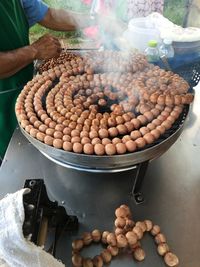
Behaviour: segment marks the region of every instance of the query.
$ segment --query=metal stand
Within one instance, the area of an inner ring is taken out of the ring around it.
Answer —
[[[141,192],[142,184],[147,170],[149,161],[147,161],[142,163],[141,163],[137,165],[136,174],[134,178],[134,182],[133,187],[131,193],[132,196],[134,197],[136,204],[140,204],[144,202],[145,199],[144,198]]]
[[[200,229],[199,225],[200,217],[200,213],[196,211],[200,202],[200,181],[199,177],[200,169],[199,159],[200,147],[200,137],[199,133],[200,125],[199,107],[200,97],[200,87],[195,89],[195,101],[189,114],[189,118],[185,125],[186,131],[184,131],[180,139],[173,145],[169,151],[162,156],[150,162],[143,184],[141,172],[145,173],[144,166],[148,164],[135,165],[135,170],[131,170],[121,173],[116,173],[112,175],[104,173],[88,173],[62,167],[50,161],[35,149],[20,132],[20,130],[15,131],[0,170],[0,198],[2,198],[8,193],[12,193],[22,188],[26,177],[30,178],[43,177],[47,188],[48,195],[51,201],[56,200],[65,207],[67,214],[72,214],[78,217],[80,223],[78,233],[68,233],[64,231],[58,240],[56,257],[62,260],[66,266],[71,266],[71,246],[73,241],[80,238],[84,232],[90,232],[94,229],[113,231],[114,212],[117,207],[123,204],[128,205],[133,213],[135,221],[147,219],[147,218],[160,225],[167,236],[170,246],[179,257],[181,262],[181,267],[199,267],[200,257],[199,253],[200,247],[199,236],[200,238]],[[163,267],[163,260],[156,253],[150,238],[145,238],[145,249],[149,252],[144,262],[138,265],[141,267],[147,267],[152,266]],[[110,263],[109,267],[128,267],[137,266],[137,264],[133,262],[131,255],[126,257],[119,255]],[[134,199],[135,194],[141,191],[141,186],[146,202],[142,205],[136,205]],[[92,246],[82,253],[92,256],[99,254],[99,246]],[[47,250],[52,242],[52,238],[51,231],[47,241]],[[188,235],[188,227],[192,223],[192,227]],[[31,200],[30,204],[34,204]]]
[[[28,188],[32,190],[27,194],[23,198],[25,213],[25,218],[23,226],[23,232],[26,237],[31,235],[31,241],[40,246],[44,246],[46,241],[48,229],[54,230],[54,238],[50,248],[49,248],[48,252],[55,256],[56,252],[57,243],[60,237],[64,231],[72,232],[70,231],[78,231],[78,218],[75,216],[69,216],[63,206],[58,206],[58,203],[55,201],[53,202],[49,200],[44,182],[42,179],[32,179],[30,180],[26,180],[25,183],[24,188]]]

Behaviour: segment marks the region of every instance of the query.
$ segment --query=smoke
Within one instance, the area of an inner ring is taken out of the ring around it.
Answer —
[[[135,60],[132,48],[122,37],[123,33],[127,28],[127,24],[118,18],[114,9],[111,5],[109,6],[100,6],[100,2],[98,0],[94,0],[91,6],[91,8],[87,13],[83,14],[72,11],[65,8],[65,12],[63,12],[63,16],[67,15],[66,19],[76,25],[77,29],[82,29],[85,27],[95,25],[98,27],[99,31],[98,37],[100,42],[103,46],[109,50],[124,50],[120,53],[115,52],[95,53],[89,53],[90,63],[98,73],[109,72],[128,73],[134,71],[133,68],[141,63],[136,60],[142,60],[142,58],[138,58]],[[113,89],[114,91],[111,93],[116,93],[120,99],[123,106],[127,106],[129,96],[125,95],[121,96],[123,99],[120,98],[120,91]],[[55,7],[64,8],[64,1],[56,1],[54,0],[54,8],[57,2],[59,4]],[[134,96],[138,99],[137,91],[135,89]],[[142,68],[138,67],[138,71],[143,71],[143,66]]]
[[[103,42],[109,47],[112,43],[116,43],[117,40],[122,37],[123,32],[126,30],[127,26],[125,23],[117,18],[115,13],[111,11],[108,15],[102,14],[102,13],[97,15],[97,21],[99,29],[100,30]]]
[[[69,25],[74,25],[77,30],[95,26],[98,30],[98,33],[94,37],[98,43],[102,43],[108,48],[112,48],[113,43],[120,43],[120,48],[128,45],[125,41],[121,46],[121,42],[123,42],[122,36],[123,32],[127,29],[127,24],[117,17],[114,6],[114,1],[110,0],[111,1],[105,1],[104,0],[105,4],[101,4],[99,0],[93,0],[90,5],[86,5],[83,1],[75,1],[53,0],[46,1],[49,5],[49,6],[56,9],[61,9],[58,16],[55,11],[54,17],[57,15],[56,19],[59,20],[64,19],[68,21]]]

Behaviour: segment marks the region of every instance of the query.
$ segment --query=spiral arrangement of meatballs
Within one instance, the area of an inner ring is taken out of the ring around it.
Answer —
[[[189,85],[183,78],[178,75],[148,63],[144,55],[136,54],[127,55],[121,52],[105,51],[101,52],[91,52],[82,56],[62,54],[60,59],[53,60],[43,64],[41,69],[42,73],[35,76],[23,89],[16,102],[16,115],[19,123],[24,130],[34,138],[50,146],[70,152],[101,156],[105,155],[109,156],[135,152],[153,143],[170,128],[179,117],[185,104],[190,104],[193,100],[193,95],[188,93]]]

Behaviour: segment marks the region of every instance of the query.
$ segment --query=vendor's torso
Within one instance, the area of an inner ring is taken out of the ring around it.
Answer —
[[[1,38],[0,43],[0,52],[4,52],[9,51],[29,45],[29,27],[27,19],[21,4],[20,0],[2,0],[0,3],[0,34]],[[17,73],[11,77],[4,79],[0,79],[0,92],[10,90],[16,89],[22,87],[26,82],[32,78],[33,70],[33,64],[30,64]]]

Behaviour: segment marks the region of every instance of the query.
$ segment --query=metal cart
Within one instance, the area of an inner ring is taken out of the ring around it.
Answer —
[[[19,129],[15,131],[0,170],[0,180],[1,184],[0,197],[8,193],[13,192],[23,187],[25,179],[43,178],[45,182],[49,196],[52,200],[56,199],[60,205],[64,206],[69,214],[75,215],[79,218],[80,226],[79,231],[75,236],[74,234],[68,235],[63,234],[58,243],[57,252],[56,257],[64,262],[67,266],[71,266],[71,242],[85,231],[91,231],[92,229],[109,230],[113,230],[114,212],[115,208],[122,204],[128,204],[131,208],[135,220],[142,220],[147,218],[160,225],[164,234],[166,234],[169,245],[175,253],[180,257],[180,267],[199,267],[200,257],[199,253],[200,247],[200,230],[199,226],[200,214],[198,211],[198,205],[200,202],[200,166],[199,162],[200,148],[200,111],[199,107],[200,97],[200,89],[198,85],[195,89],[195,100],[191,107],[186,121],[184,127],[184,131],[173,146],[163,155],[150,163],[148,167],[142,189],[146,199],[144,203],[140,205],[136,205],[132,190],[134,185],[134,181],[131,169],[123,172],[110,174],[104,173],[90,173],[63,167],[49,160],[45,157],[35,148],[29,142],[22,134]],[[110,264],[111,267],[118,267],[123,266],[160,267],[164,266],[163,259],[157,255],[155,244],[147,234],[141,242],[146,252],[147,256],[144,262],[138,263],[134,262],[131,256],[118,256]],[[97,255],[102,248],[98,246],[92,246],[84,251],[84,255],[92,256]]]

